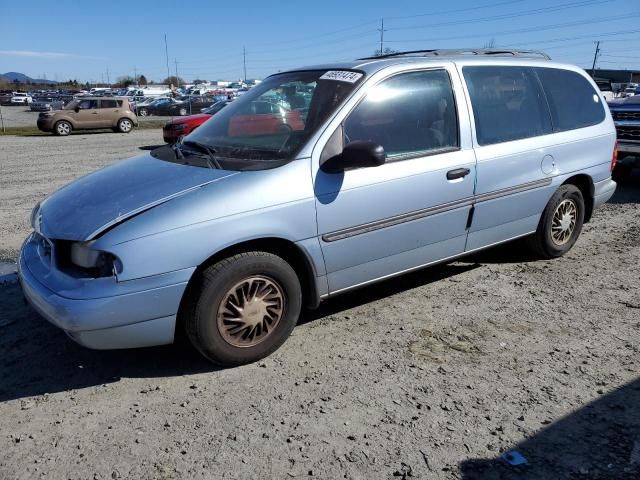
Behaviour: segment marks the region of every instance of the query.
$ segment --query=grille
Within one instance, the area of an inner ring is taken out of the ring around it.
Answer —
[[[622,121],[627,120],[636,120],[640,121],[640,111],[636,112],[627,112],[615,111],[617,112],[613,112],[613,119]]]
[[[636,127],[617,127],[617,136],[618,140],[624,140],[631,141],[640,142],[640,126]]]

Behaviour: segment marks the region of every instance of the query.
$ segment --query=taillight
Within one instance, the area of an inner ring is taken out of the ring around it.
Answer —
[[[614,144],[614,148],[613,150],[610,168],[610,169],[612,173],[614,169],[617,162],[618,155],[617,140],[616,140]]]

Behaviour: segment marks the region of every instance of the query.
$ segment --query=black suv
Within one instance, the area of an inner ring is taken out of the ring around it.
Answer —
[[[640,95],[636,95],[619,101],[610,102],[609,106],[616,128],[617,133],[618,157],[618,162],[616,166],[616,173],[618,177],[623,177],[629,175],[634,166],[640,167]]]

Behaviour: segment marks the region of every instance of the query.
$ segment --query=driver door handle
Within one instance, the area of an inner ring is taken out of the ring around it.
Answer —
[[[453,180],[462,178],[466,176],[470,173],[470,169],[468,168],[459,168],[457,169],[451,170],[447,172],[446,176],[447,180]]]

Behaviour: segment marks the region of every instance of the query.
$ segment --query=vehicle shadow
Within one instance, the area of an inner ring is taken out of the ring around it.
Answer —
[[[568,479],[637,480],[640,476],[640,378],[608,394],[604,395],[573,413],[551,424],[538,433],[514,446],[507,447],[509,451],[516,451],[526,459],[526,464],[512,466],[502,458],[466,460],[459,465],[462,480],[509,480]]]
[[[627,177],[618,181],[616,191],[613,196],[609,201],[609,203],[619,204],[640,203],[640,169],[634,169],[632,173]]]
[[[322,303],[318,309],[305,311],[297,325],[303,324],[375,301],[383,299],[401,292],[413,289],[467,272],[481,266],[475,262],[461,264],[457,263],[451,264],[443,264],[418,270],[352,291],[337,296]]]
[[[89,350],[79,346],[65,336],[61,331],[50,324],[24,303],[18,285],[0,286],[0,350],[0,402],[26,397],[77,389],[116,382],[123,378],[155,378],[187,375],[220,370],[204,360],[182,337],[173,345],[141,349],[106,351]],[[377,284],[326,302],[319,310],[303,312],[300,324],[307,323],[350,308],[466,272],[479,266],[454,264],[438,266],[427,270],[423,270]]]

